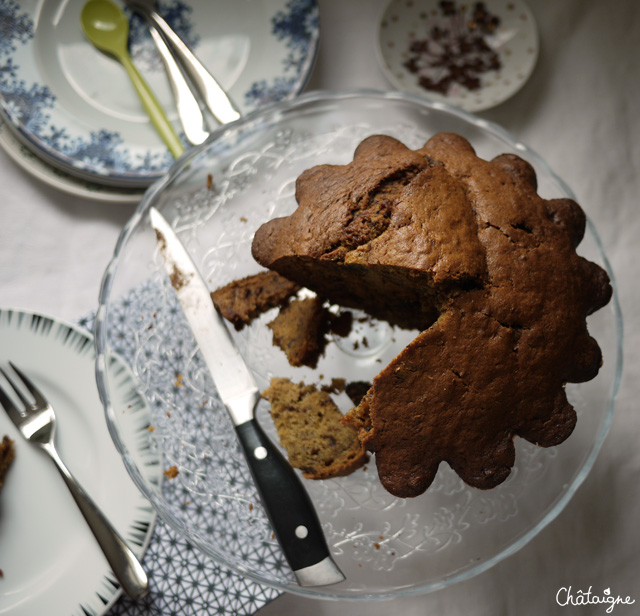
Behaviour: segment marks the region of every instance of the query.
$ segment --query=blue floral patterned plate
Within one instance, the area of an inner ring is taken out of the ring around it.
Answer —
[[[86,0],[0,0],[0,114],[21,141],[48,163],[73,175],[106,185],[126,187],[145,186],[161,176],[173,162],[171,155],[151,125],[123,69],[116,60],[95,49],[84,37],[80,24],[80,13]],[[318,10],[316,0],[190,0],[158,0],[158,11],[197,54],[245,114],[265,104],[293,97],[301,91],[312,68],[318,43]],[[134,62],[153,89],[179,135],[181,131],[174,102],[162,63],[144,22],[126,8],[130,17],[130,50]]]

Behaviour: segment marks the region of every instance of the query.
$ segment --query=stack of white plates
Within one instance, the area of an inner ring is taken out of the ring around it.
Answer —
[[[79,20],[85,0],[0,0],[0,20],[3,24],[3,36],[0,45],[0,139],[0,146],[21,166],[40,179],[64,191],[89,198],[111,201],[136,202],[147,186],[164,174],[174,159],[150,123],[121,64],[94,48],[84,35]],[[214,75],[245,115],[262,105],[296,96],[303,88],[314,63],[318,41],[318,9],[316,0],[246,0],[231,2],[224,0],[159,0],[158,11]],[[125,7],[130,19],[130,51],[134,62],[156,95],[186,147],[169,84],[145,22]]]

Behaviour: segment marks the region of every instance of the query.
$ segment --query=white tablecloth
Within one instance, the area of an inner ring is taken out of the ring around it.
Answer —
[[[640,286],[635,279],[639,267],[640,205],[640,4],[635,0],[531,0],[530,5],[539,26],[541,51],[534,74],[520,92],[500,106],[479,115],[498,123],[539,153],[569,185],[598,230],[616,276],[625,329],[625,369],[612,427],[592,472],[562,514],[519,552],[470,581],[424,596],[377,603],[354,603],[312,600],[286,594],[260,610],[264,616],[377,615],[475,615],[605,614],[605,605],[560,606],[555,599],[560,587],[569,587],[602,596],[606,588],[615,596],[630,597],[636,604],[615,606],[613,614],[640,614],[640,492],[640,420],[637,408],[640,397],[640,339]],[[134,208],[67,196],[31,177],[0,152],[0,306],[28,309],[73,321],[95,309],[100,280],[121,228]],[[386,0],[320,0],[321,38],[319,57],[307,89],[390,88],[375,60],[376,24]]]

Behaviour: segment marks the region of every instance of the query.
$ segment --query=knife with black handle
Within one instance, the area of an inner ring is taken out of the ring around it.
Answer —
[[[212,302],[208,288],[189,254],[171,226],[156,208],[150,208],[151,225],[155,231],[164,266],[222,401],[230,415],[266,512],[285,556],[301,586],[316,586],[334,584],[344,580],[344,576],[331,556],[315,509],[297,474],[263,431],[255,418],[255,409],[260,399],[260,393],[254,378],[236,347],[222,318]]]

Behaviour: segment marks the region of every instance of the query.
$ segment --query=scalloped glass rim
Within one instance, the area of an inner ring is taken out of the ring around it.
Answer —
[[[200,536],[171,511],[162,497],[146,485],[119,436],[117,426],[113,423],[108,379],[104,368],[109,351],[107,336],[107,318],[115,276],[118,270],[119,258],[134,230],[143,223],[149,209],[169,185],[174,182],[191,162],[208,149],[215,148],[241,130],[256,131],[262,126],[277,123],[289,114],[304,113],[304,108],[322,104],[338,105],[359,100],[382,104],[400,102],[410,105],[418,112],[436,112],[455,118],[491,135],[543,171],[571,198],[574,192],[548,167],[541,157],[497,125],[442,102],[435,102],[406,93],[365,90],[354,90],[341,92],[312,92],[292,101],[275,104],[257,111],[234,123],[221,128],[202,145],[192,149],[175,162],[165,177],[151,186],[119,237],[112,260],[106,270],[102,282],[95,328],[96,358],[96,375],[99,392],[105,408],[109,430],[130,474],[138,487],[151,502],[165,522],[189,540],[193,545],[225,566],[259,583],[301,595],[322,598],[361,600],[385,599],[398,596],[424,594],[470,578],[486,570],[520,549],[534,537],[562,511],[591,469],[610,426],[622,372],[622,320],[613,274],[595,229],[589,220],[587,232],[594,240],[604,266],[611,278],[614,288],[614,293],[610,306],[614,323],[615,347],[613,360],[615,364],[612,381],[609,387],[608,405],[599,424],[599,429],[582,466],[565,490],[533,527],[528,529],[509,545],[491,557],[431,582],[378,593],[373,588],[356,595],[327,587],[303,588],[293,584],[279,582],[232,562],[214,547],[201,540]]]

